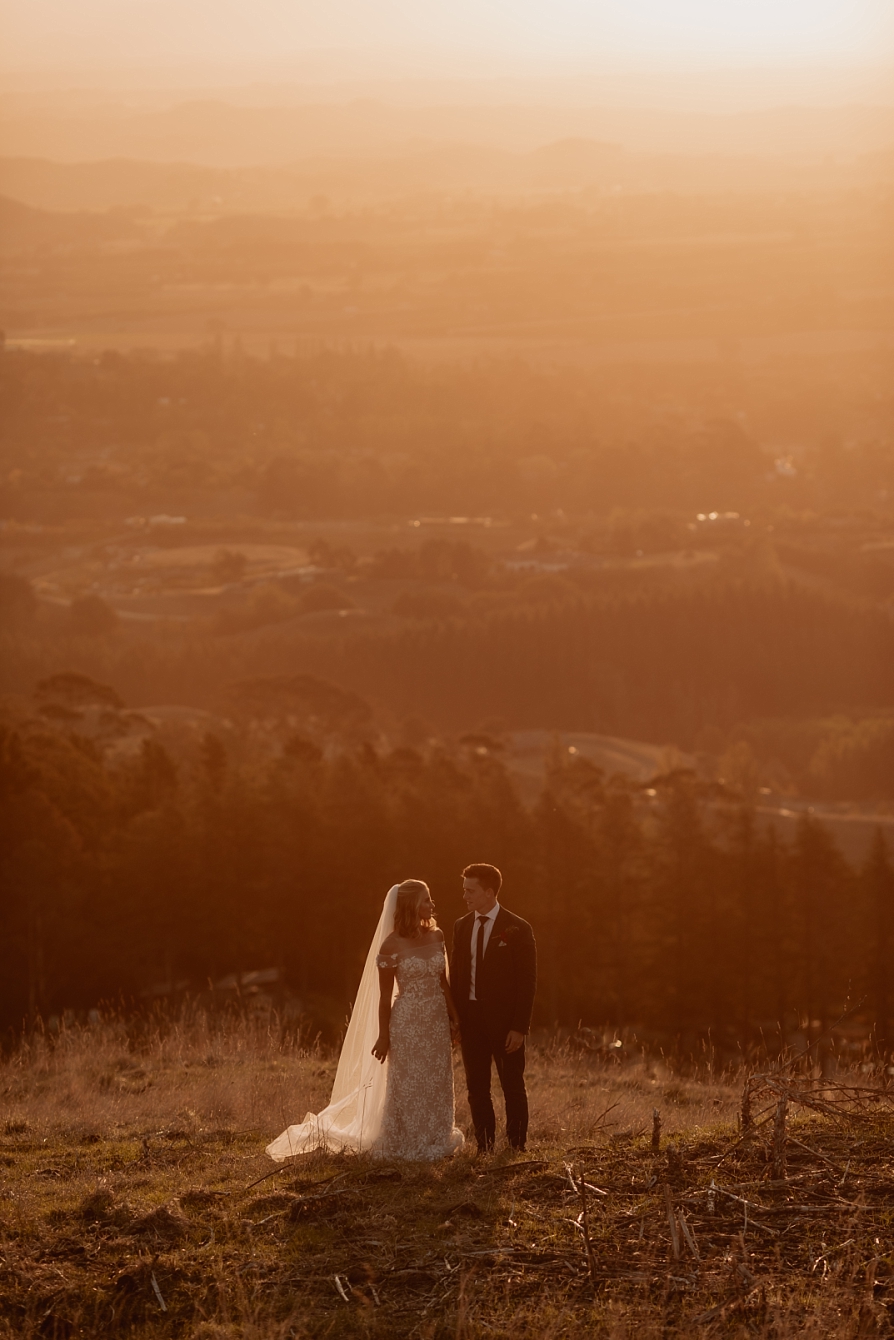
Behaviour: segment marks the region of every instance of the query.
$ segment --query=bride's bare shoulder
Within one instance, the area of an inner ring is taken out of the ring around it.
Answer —
[[[386,955],[391,954],[397,951],[401,944],[401,940],[396,932],[391,932],[382,943],[379,949],[380,955]]]

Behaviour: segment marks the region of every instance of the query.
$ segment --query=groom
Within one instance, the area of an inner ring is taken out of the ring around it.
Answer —
[[[469,913],[455,923],[450,965],[451,991],[460,1017],[461,1043],[471,1113],[479,1151],[488,1152],[494,1148],[496,1121],[491,1095],[491,1066],[495,1064],[505,1100],[508,1143],[519,1152],[525,1149],[528,1121],[528,1105],[524,1079],[526,1035],[529,1029],[536,985],[536,950],[532,928],[527,922],[501,906],[498,900],[502,879],[499,869],[489,864],[478,863],[467,866],[463,872],[463,896]]]

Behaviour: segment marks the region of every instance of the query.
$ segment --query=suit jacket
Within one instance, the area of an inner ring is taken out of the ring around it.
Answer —
[[[476,986],[476,998],[480,1002],[488,1022],[495,1030],[528,1033],[536,987],[536,949],[532,927],[526,921],[501,906],[490,933]],[[450,961],[451,992],[461,1017],[468,1010],[471,973],[471,946],[476,914],[470,912],[455,923]]]

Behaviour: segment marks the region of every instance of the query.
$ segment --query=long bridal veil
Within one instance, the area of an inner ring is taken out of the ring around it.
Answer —
[[[371,1148],[380,1134],[385,1101],[388,1061],[382,1064],[371,1055],[378,1033],[379,980],[376,959],[382,942],[393,931],[398,888],[396,884],[388,892],[369,950],[340,1055],[329,1105],[319,1114],[308,1113],[302,1123],[291,1126],[266,1148],[266,1153],[278,1162],[294,1155],[318,1149],[363,1151]]]

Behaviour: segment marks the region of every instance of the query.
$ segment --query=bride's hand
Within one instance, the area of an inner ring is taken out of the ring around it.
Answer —
[[[451,1044],[454,1046],[458,1044],[461,1036],[460,1029],[460,1024],[458,1020],[451,1020],[450,1025]]]
[[[386,1034],[380,1034],[375,1043],[372,1049],[373,1056],[382,1063],[386,1060],[390,1045],[390,1037]]]

